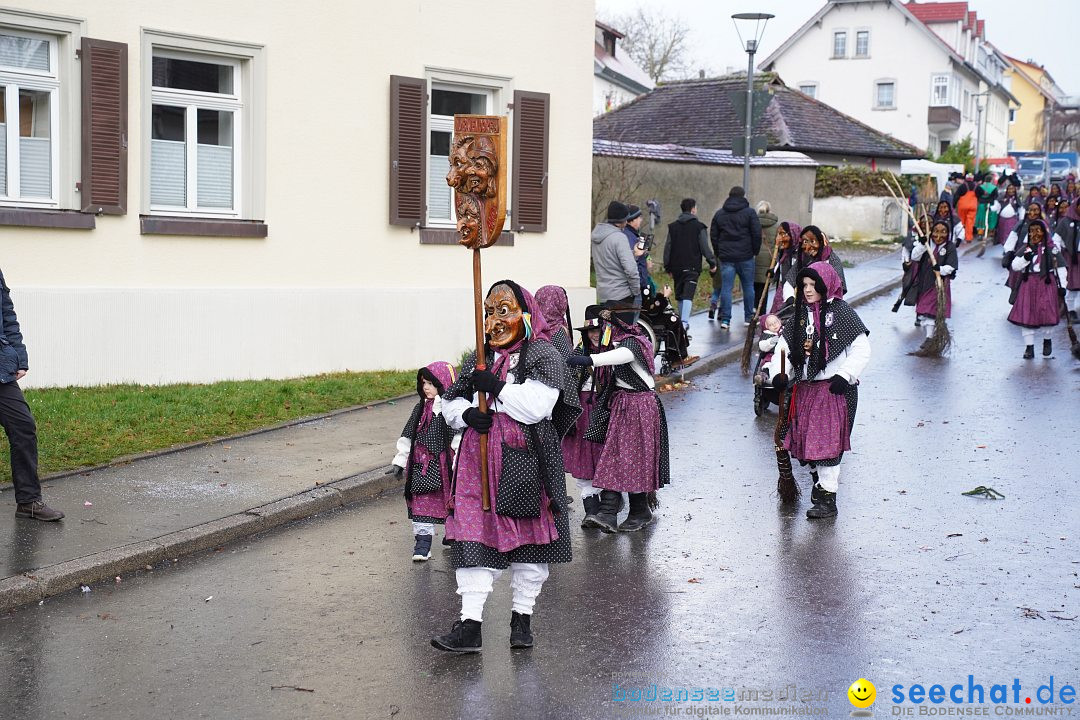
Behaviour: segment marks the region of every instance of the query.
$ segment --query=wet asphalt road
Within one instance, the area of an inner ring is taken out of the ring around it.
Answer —
[[[663,492],[659,521],[641,534],[606,536],[574,530],[575,562],[553,568],[534,615],[535,649],[508,650],[509,577],[502,577],[486,608],[484,654],[457,657],[432,650],[427,639],[448,629],[459,609],[452,572],[440,550],[428,564],[410,563],[411,537],[401,498],[388,497],[295,524],[251,540],[16,611],[0,618],[0,652],[11,668],[0,675],[0,718],[590,718],[629,717],[626,703],[612,702],[613,685],[761,689],[789,686],[829,697],[809,705],[840,717],[852,710],[844,692],[854,680],[865,676],[878,687],[877,716],[890,715],[889,687],[896,683],[1009,682],[1018,677],[1028,691],[1053,676],[1058,684],[1080,682],[1080,559],[1076,428],[1080,365],[1068,356],[1064,328],[1058,328],[1054,360],[1022,361],[1019,334],[1005,322],[1006,298],[996,260],[964,258],[954,295],[956,348],[949,360],[929,361],[904,355],[922,340],[908,309],[891,315],[892,297],[879,298],[859,310],[871,331],[874,356],[865,377],[851,453],[843,464],[836,522],[805,520],[806,496],[798,508],[781,508],[772,496],[776,473],[770,437],[775,415],[754,419],[749,385],[732,365],[702,379],[689,391],[665,396],[672,436],[674,485]],[[1007,497],[998,502],[959,495],[978,485],[990,485]],[[662,714],[691,703],[648,703]]]

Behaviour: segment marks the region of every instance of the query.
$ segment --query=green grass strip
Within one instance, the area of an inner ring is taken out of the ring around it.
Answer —
[[[402,395],[415,389],[415,372],[383,371],[358,373],[348,372],[285,380],[232,381],[201,385],[140,386],[132,385],[30,389],[24,392],[39,427],[39,473],[44,475],[105,463],[120,457],[235,434],[291,420]],[[10,483],[10,465],[6,437],[0,434],[0,483]]]

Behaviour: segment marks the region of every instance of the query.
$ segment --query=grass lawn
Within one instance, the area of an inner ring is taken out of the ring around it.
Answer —
[[[415,389],[415,371],[382,371],[378,372],[332,374],[288,380],[234,381],[202,385],[145,386],[127,385],[26,390],[25,395],[38,424],[40,474],[44,475],[104,463],[119,457],[243,432],[273,424],[356,405],[361,405],[405,394]],[[0,434],[0,483],[10,483],[10,466],[6,439]]]

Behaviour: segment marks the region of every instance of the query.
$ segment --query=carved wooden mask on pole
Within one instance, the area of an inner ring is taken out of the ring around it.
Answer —
[[[448,185],[454,189],[459,243],[471,249],[486,248],[494,244],[502,231],[506,215],[506,152],[507,120],[505,116],[455,115],[453,142],[450,155],[450,169],[446,179]]]

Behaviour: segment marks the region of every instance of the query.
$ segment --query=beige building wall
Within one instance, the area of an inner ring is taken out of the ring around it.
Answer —
[[[551,93],[547,233],[517,233],[515,245],[484,251],[484,282],[511,276],[530,289],[549,283],[565,285],[579,306],[589,298],[589,195],[581,180],[590,176],[594,4],[577,0],[555,0],[542,10],[523,0],[486,4],[483,30],[458,31],[476,18],[476,4],[449,0],[417,0],[408,3],[324,2],[297,7],[246,0],[228,3],[205,0],[178,2],[33,0],[33,12],[79,19],[85,36],[128,44],[129,154],[128,214],[99,217],[94,231],[0,227],[4,274],[12,289],[32,361],[28,384],[53,385],[128,382],[155,383],[301,375],[335,370],[415,367],[438,358],[455,359],[472,335],[470,253],[456,246],[419,245],[417,232],[388,224],[389,76],[426,77],[438,68],[496,77],[509,104],[515,89]],[[266,239],[141,235],[139,214],[147,210],[147,63],[145,29],[262,46],[265,152],[254,163],[266,194],[257,202],[270,231]],[[77,146],[78,124],[61,130]]]
[[[1009,134],[1010,150],[1021,151],[1043,150],[1045,96],[1034,86],[1036,81],[1024,75],[1022,71],[1010,68],[1006,71],[1011,83],[1011,93],[1022,103],[1015,111],[1015,119],[1010,125]]]

